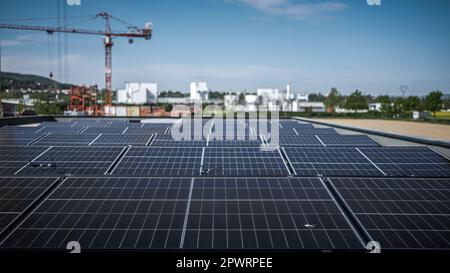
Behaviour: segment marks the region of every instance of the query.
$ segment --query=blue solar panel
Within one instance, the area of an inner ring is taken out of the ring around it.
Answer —
[[[351,146],[355,147],[374,146],[378,146],[380,145],[368,136],[366,135],[320,135],[318,137],[324,145],[329,146]]]
[[[427,147],[385,147],[383,148],[360,148],[361,151],[388,176],[411,177],[450,177],[450,161]]]
[[[192,176],[199,175],[202,155],[202,148],[198,148],[192,147],[188,148],[184,147],[131,147],[126,153],[117,166],[112,172],[112,175],[117,176]]]
[[[382,172],[362,154],[357,149],[349,147],[335,148],[337,147],[283,147],[295,171],[297,176],[348,176],[352,177],[357,176],[385,176]]]
[[[202,175],[209,176],[286,176],[290,174],[278,150],[268,151],[263,151],[259,148],[242,147],[236,148],[221,148],[209,147],[205,149],[202,167]]]
[[[450,179],[412,178],[331,178],[332,183],[360,222],[374,240],[379,242],[382,249],[395,249],[450,250]]]

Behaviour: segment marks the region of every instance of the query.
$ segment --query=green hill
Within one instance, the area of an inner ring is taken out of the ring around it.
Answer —
[[[67,89],[72,86],[69,84],[64,84],[48,78],[36,75],[24,74],[15,73],[7,72],[0,72],[0,80],[1,90],[10,89],[27,89],[29,88],[35,90],[47,90],[52,88],[61,89]]]

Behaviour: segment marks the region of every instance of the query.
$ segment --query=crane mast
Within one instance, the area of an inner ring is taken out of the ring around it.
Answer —
[[[143,28],[129,27],[129,31],[125,32],[120,32],[112,31],[110,25],[110,18],[118,19],[105,12],[103,13],[98,13],[94,18],[100,17],[104,19],[105,23],[105,31],[61,27],[24,25],[10,24],[0,24],[0,28],[7,29],[38,31],[44,31],[51,35],[55,32],[59,32],[76,34],[95,35],[102,35],[105,49],[105,88],[104,105],[108,106],[112,105],[112,55],[113,37],[126,37],[130,38],[130,43],[132,42],[131,38],[143,38],[147,40],[151,39],[153,28],[151,23],[147,22]]]

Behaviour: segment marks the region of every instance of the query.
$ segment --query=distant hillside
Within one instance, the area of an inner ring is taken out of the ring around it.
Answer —
[[[7,72],[0,72],[0,82],[2,90],[7,89],[27,89],[29,88],[35,90],[47,90],[51,88],[66,89],[70,88],[71,84],[63,84],[48,78],[36,75],[23,74]]]

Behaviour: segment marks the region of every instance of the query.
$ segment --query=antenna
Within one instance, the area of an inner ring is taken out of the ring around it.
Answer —
[[[408,88],[408,86],[406,85],[400,85],[400,90],[403,98],[404,97],[405,97],[406,92]]]

